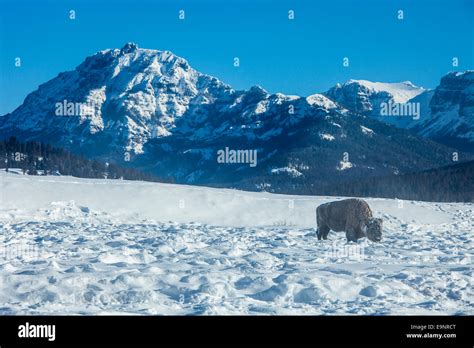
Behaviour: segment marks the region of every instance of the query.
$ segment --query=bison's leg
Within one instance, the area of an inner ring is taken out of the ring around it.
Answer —
[[[325,239],[327,239],[327,236],[329,232],[329,228],[325,222],[324,217],[323,219],[324,211],[322,206],[321,206],[317,208],[316,212],[317,232],[318,240]]]
[[[328,226],[326,225],[318,225],[317,235],[319,240],[323,239],[326,240],[330,230]]]
[[[365,230],[366,232],[366,227],[364,222],[361,222],[357,228],[355,230],[356,239],[359,239],[365,237],[366,235]]]
[[[351,228],[346,230],[346,237],[348,242],[352,241],[355,242],[357,241],[357,237],[356,232],[354,229]]]
[[[325,240],[327,240],[327,237],[330,231],[330,228],[327,226],[326,225],[324,230],[323,228],[322,237]]]

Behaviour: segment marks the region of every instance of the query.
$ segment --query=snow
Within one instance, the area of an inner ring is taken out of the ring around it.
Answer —
[[[474,70],[468,70],[464,71],[450,72],[450,73],[455,75],[457,77],[463,77],[467,79],[474,80]]]
[[[340,161],[337,167],[336,168],[337,170],[342,171],[349,169],[353,167],[353,164],[351,162],[347,161]]]
[[[266,112],[268,108],[269,102],[268,100],[264,100],[259,102],[258,102],[255,109],[255,114],[261,114]]]
[[[8,171],[10,174],[14,174],[23,175],[23,169],[19,168],[9,168]],[[3,172],[6,169],[2,169]]]
[[[209,160],[213,159],[216,155],[216,151],[211,148],[203,148],[201,149],[189,149],[182,152],[185,153],[191,153],[199,155],[203,157],[204,159]]]
[[[417,125],[420,129],[420,134],[424,136],[428,136],[434,134],[439,134],[443,132],[443,130],[447,130],[452,132],[464,124],[463,120],[459,117],[460,107],[458,104],[446,111],[440,111],[433,115],[432,114],[428,115],[429,117],[425,117],[425,122],[421,125]]]
[[[361,85],[374,92],[387,92],[391,94],[393,98],[396,103],[404,103],[425,91],[424,88],[413,85],[410,81],[406,81],[397,83],[391,83],[373,82],[365,80],[355,80],[351,79],[345,84],[357,83]]]
[[[332,141],[336,139],[335,138],[333,135],[326,133],[321,133],[320,135],[319,133],[320,138],[324,140]]]
[[[291,176],[292,177],[298,177],[304,175],[294,167],[292,166],[286,166],[288,167],[275,168],[271,170],[271,173],[274,174],[283,174],[285,173]]]
[[[356,110],[363,113],[369,113],[379,121],[393,125],[399,128],[407,128],[424,137],[435,139],[451,138],[460,140],[460,146],[474,142],[473,136],[474,130],[472,126],[474,109],[469,102],[474,94],[474,71],[468,70],[461,72],[451,72],[441,78],[440,84],[433,90],[425,89],[415,86],[409,81],[398,83],[382,83],[363,80],[348,80],[343,86],[339,84],[328,92],[339,102],[350,105],[351,110]],[[399,107],[403,108],[410,106],[419,110],[415,113],[410,113],[396,117],[389,117],[381,114],[380,109],[382,103],[392,103],[392,98],[395,103],[408,103]],[[386,92],[388,95],[378,95],[379,92]],[[341,92],[340,88],[346,88],[345,94]]]
[[[326,109],[332,109],[337,108],[337,105],[331,100],[325,96],[321,94],[313,94],[315,95],[311,95],[306,98],[307,103],[312,106],[320,106]]]
[[[275,93],[274,95],[270,96],[275,104],[280,105],[284,102],[289,101],[294,101],[300,99],[301,97],[297,95],[287,95],[280,93]]]
[[[474,216],[473,204],[449,203],[433,203],[384,199],[367,199],[376,216],[384,218],[384,238],[379,244],[362,239],[355,243],[347,243],[343,233],[331,232],[327,241],[318,241],[315,232],[315,207],[338,197],[292,196],[168,184],[59,177],[35,177],[1,172],[0,177],[0,246],[0,314],[403,314],[474,314],[474,293],[472,283],[472,267]]]
[[[370,136],[371,136],[375,133],[374,132],[372,129],[365,127],[361,125],[360,127],[363,134]]]
[[[414,99],[413,102],[421,102],[421,117],[420,122],[413,122],[407,126],[413,129],[421,136],[439,139],[445,137],[457,138],[462,143],[473,143],[474,127],[473,129],[474,109],[468,100],[472,100],[474,93],[474,72],[469,70],[461,73],[456,73],[452,72],[443,77],[440,84],[433,93],[422,98],[424,95]]]

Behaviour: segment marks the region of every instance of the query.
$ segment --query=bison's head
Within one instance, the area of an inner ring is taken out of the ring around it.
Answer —
[[[368,238],[368,239],[374,242],[379,242],[382,238],[383,220],[379,218],[370,218],[367,224],[366,234]]]

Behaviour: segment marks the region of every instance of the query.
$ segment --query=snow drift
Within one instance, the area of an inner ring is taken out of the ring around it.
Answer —
[[[179,185],[56,177],[35,177],[1,173],[0,197],[1,255],[0,260],[0,313],[7,314],[377,314],[473,314],[472,259],[474,221],[472,204],[436,203],[374,199],[367,200],[375,214],[386,221],[382,243],[372,243],[364,239],[356,243],[346,243],[344,234],[331,232],[327,241],[318,241],[315,232],[315,207],[336,197],[288,196]]]

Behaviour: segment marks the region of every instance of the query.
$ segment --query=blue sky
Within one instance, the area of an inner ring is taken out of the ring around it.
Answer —
[[[139,47],[169,50],[187,59],[195,69],[214,76],[240,90],[258,84],[271,92],[306,95],[326,90],[336,83],[345,81],[351,78],[390,82],[410,80],[415,84],[431,88],[437,85],[441,76],[449,71],[474,69],[474,0],[290,0],[222,0],[121,0],[117,1],[95,0],[0,0],[0,116],[11,111],[21,104],[27,94],[60,72],[73,69],[88,56],[105,48],[119,48],[129,41],[136,42]],[[452,57],[459,57],[459,68],[452,68]],[[344,68],[342,64],[343,57],[350,58],[350,67]],[[236,69],[233,65],[233,57],[239,57],[241,66]],[[186,20],[178,20],[178,11],[185,10]],[[404,10],[404,20],[397,20],[397,10]],[[70,9],[76,10],[76,20],[69,20]],[[288,20],[289,9],[295,10],[295,20]],[[19,68],[15,67],[15,57],[20,57],[23,65]]]

